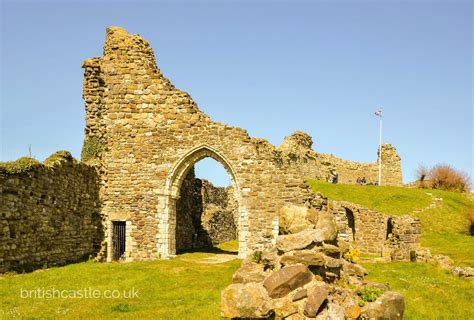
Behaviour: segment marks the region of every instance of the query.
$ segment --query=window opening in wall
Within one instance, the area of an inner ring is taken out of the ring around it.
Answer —
[[[112,221],[112,227],[113,231],[112,236],[113,260],[118,260],[123,256],[125,252],[126,222],[124,221]]]

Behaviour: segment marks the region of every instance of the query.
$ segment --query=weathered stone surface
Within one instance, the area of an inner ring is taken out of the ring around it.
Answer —
[[[280,209],[280,231],[285,234],[292,233],[297,233],[304,230],[314,228],[317,221],[317,213],[314,208],[310,208],[303,206],[290,205],[286,205]]]
[[[297,301],[307,297],[307,289],[303,289],[305,288],[301,289],[300,289],[295,292],[292,298],[292,301]]]
[[[242,264],[240,268],[233,274],[233,283],[242,283],[257,282],[261,282],[265,279],[266,275],[263,269],[263,264],[259,264],[250,262],[247,262]]]
[[[308,317],[316,317],[324,301],[327,299],[328,295],[328,290],[324,287],[326,286],[318,286],[314,288],[313,288],[311,292],[309,294],[304,309],[304,314]]]
[[[285,296],[292,291],[298,288],[311,281],[312,277],[311,273],[307,267],[303,265],[294,265],[285,267],[273,273],[265,279],[263,285],[271,298],[280,298]]]
[[[221,316],[228,318],[267,318],[272,312],[272,306],[267,293],[261,284],[253,283],[249,283],[245,284],[233,284],[224,289],[221,294]]]
[[[323,239],[323,241],[327,241],[330,242],[335,240],[337,236],[338,232],[338,228],[335,217],[334,216],[331,212],[327,212],[321,211],[318,214],[318,218],[315,229],[321,232]]]
[[[341,258],[341,249],[337,246],[325,243],[323,246],[317,248],[318,251],[330,257],[338,259]]]
[[[309,250],[303,250],[287,253],[282,256],[280,261],[283,265],[302,264],[309,266],[324,266],[326,262],[326,256],[322,253]]]
[[[368,271],[360,265],[354,263],[346,262],[348,261],[343,261],[342,268],[343,272],[349,276],[356,276],[361,278],[368,274]]]
[[[100,208],[98,176],[94,167],[75,161],[69,152],[60,151],[47,158],[43,164],[39,163],[24,172],[18,173],[0,172],[0,273],[12,270],[21,272],[46,267],[56,266],[86,259],[90,256],[95,256],[101,247],[104,235]]]
[[[403,296],[395,292],[390,291],[386,292],[374,302],[367,303],[362,309],[361,319],[386,319],[395,320],[402,319],[404,313],[405,305]]]
[[[285,252],[296,250],[303,249],[307,247],[313,243],[313,239],[312,230],[305,230],[295,234],[283,235],[278,236],[276,245],[278,250]]]
[[[344,320],[345,318],[345,316],[344,309],[340,306],[336,304],[332,303],[328,303],[328,307],[327,316],[326,320]]]

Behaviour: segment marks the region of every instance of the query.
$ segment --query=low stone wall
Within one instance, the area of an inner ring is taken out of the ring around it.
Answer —
[[[350,243],[358,249],[364,254],[378,255],[394,261],[407,261],[412,259],[411,255],[420,247],[420,243],[421,227],[419,219],[407,215],[401,216],[390,216],[365,208],[349,202],[341,201],[328,201],[328,209],[335,214],[338,225],[339,232],[338,237],[340,241],[344,241]]]
[[[85,259],[99,250],[103,235],[98,192],[97,174],[93,167],[75,161],[68,152],[58,152],[46,160],[44,164],[36,163],[30,158],[31,166],[17,170],[0,170],[0,272],[15,271],[30,271],[37,268],[60,265]]]

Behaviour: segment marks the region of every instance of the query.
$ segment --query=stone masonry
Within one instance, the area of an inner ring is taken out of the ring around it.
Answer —
[[[175,88],[161,73],[156,65],[154,53],[146,40],[137,35],[131,35],[122,28],[109,27],[107,33],[103,56],[86,60],[83,64],[85,71],[83,93],[86,109],[86,122],[84,148],[88,156],[82,160],[98,166],[100,177],[100,197],[103,205],[102,212],[106,218],[105,228],[108,260],[112,258],[111,233],[112,221],[126,221],[126,236],[125,261],[174,257],[178,246],[176,235],[179,230],[179,205],[180,191],[185,178],[196,162],[206,157],[210,157],[221,163],[232,178],[234,196],[237,207],[237,225],[240,257],[245,257],[249,251],[275,241],[278,234],[278,211],[287,204],[304,205],[311,196],[303,181],[303,177],[327,180],[336,174],[339,182],[352,183],[363,177],[368,181],[375,181],[377,163],[370,164],[358,163],[339,159],[331,155],[318,154],[311,149],[312,139],[305,133],[297,132],[287,138],[281,147],[275,147],[266,140],[250,137],[245,130],[213,121],[201,111],[187,93]],[[400,159],[392,146],[384,145],[381,155],[385,164],[383,171],[385,184],[401,185]]]
[[[0,273],[12,270],[20,271],[29,271],[38,268],[62,265],[95,256],[99,250],[103,234],[100,210],[98,176],[94,168],[83,163],[78,163],[68,152],[58,152],[46,160],[47,165],[39,163],[27,171],[19,173],[0,172]]]

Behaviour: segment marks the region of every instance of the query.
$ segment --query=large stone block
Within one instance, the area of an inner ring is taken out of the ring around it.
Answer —
[[[264,281],[263,285],[271,298],[280,298],[285,296],[292,291],[302,286],[311,281],[312,277],[312,274],[306,266],[302,265],[296,265],[292,266],[287,266],[273,273],[268,277]]]

